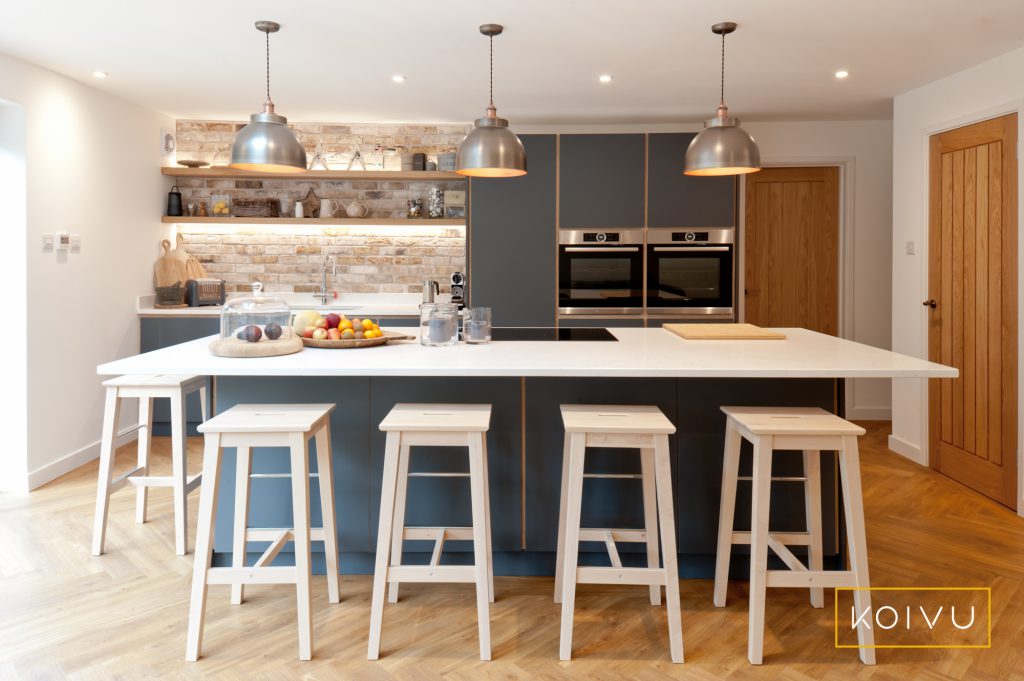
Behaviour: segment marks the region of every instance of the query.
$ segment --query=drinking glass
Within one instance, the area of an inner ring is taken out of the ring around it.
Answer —
[[[486,307],[475,307],[464,312],[464,338],[466,342],[471,344],[482,343],[486,343],[491,341],[491,309]]]
[[[458,306],[454,304],[441,303],[422,304],[420,320],[421,330],[420,339],[423,346],[442,346],[455,345],[458,341]]]

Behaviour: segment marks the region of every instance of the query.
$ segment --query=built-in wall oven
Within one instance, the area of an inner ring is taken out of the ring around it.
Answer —
[[[735,228],[692,228],[688,229],[652,228],[647,231],[647,287],[646,304],[648,316],[685,317],[730,320],[734,320],[734,252]]]
[[[643,314],[643,228],[604,231],[590,230],[560,230],[558,256],[559,314],[616,315]]]

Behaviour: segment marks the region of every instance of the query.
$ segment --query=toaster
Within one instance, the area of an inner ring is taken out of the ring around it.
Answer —
[[[211,305],[224,305],[226,297],[224,280],[209,278],[188,280],[186,284],[188,305],[193,307]]]

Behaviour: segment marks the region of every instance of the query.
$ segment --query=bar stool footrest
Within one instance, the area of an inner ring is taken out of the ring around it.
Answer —
[[[810,533],[805,531],[796,531],[794,532],[770,532],[769,536],[786,545],[810,545]],[[731,540],[732,544],[750,545],[751,541],[751,533],[748,531],[733,531]]]
[[[789,588],[857,587],[857,574],[851,571],[836,571],[828,570],[816,571],[804,570],[800,571],[786,570],[767,570],[766,587]]]
[[[476,568],[472,565],[435,565],[415,566],[401,565],[401,566],[388,566],[386,582],[430,582],[453,583],[471,583],[476,582]]]
[[[274,567],[252,567],[248,568],[218,567],[207,569],[206,584],[297,584],[297,569],[293,566],[276,566]]]
[[[576,578],[576,583],[599,584],[659,585],[666,585],[665,569],[660,567],[654,568],[626,567],[587,567],[577,567]]]

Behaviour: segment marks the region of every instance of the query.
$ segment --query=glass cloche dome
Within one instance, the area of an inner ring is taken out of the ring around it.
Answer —
[[[261,282],[253,282],[252,294],[229,299],[223,307],[220,316],[220,338],[211,345],[211,350],[214,354],[224,356],[268,356],[295,352],[302,347],[301,340],[293,334],[291,326],[291,313],[288,304],[281,298],[263,293]]]

